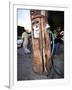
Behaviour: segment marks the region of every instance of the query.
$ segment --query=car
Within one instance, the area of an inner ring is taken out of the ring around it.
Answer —
[[[18,36],[17,39],[17,48],[24,46],[23,45],[23,40],[21,36]]]

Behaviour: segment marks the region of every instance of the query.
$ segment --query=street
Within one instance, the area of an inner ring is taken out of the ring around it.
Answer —
[[[51,71],[49,75],[46,75],[42,74],[44,75],[39,75],[33,72],[32,68],[32,64],[33,58],[32,57],[32,53],[28,54],[25,54],[23,48],[21,47],[22,48],[18,48],[17,53],[17,80],[21,81],[24,80],[34,80],[47,79],[51,79],[64,78],[64,46],[62,45],[60,45],[60,49],[59,47],[57,54],[53,57],[53,62],[52,60],[53,64]]]

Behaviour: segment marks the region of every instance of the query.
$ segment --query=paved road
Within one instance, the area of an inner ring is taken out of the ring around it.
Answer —
[[[63,78],[64,76],[64,50],[63,45],[61,45],[59,51],[58,49],[58,53],[53,57],[53,66],[49,75],[48,76],[44,75],[39,75],[33,72],[32,67],[32,53],[30,54],[25,54],[23,48],[19,48],[17,52],[17,80],[33,80],[46,79],[50,79]]]

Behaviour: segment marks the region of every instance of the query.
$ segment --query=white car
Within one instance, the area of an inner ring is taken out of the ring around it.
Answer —
[[[22,37],[18,36],[17,39],[17,46],[18,48],[23,46],[23,41]]]

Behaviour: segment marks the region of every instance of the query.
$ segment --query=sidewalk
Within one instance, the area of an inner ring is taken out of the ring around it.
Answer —
[[[18,54],[16,55],[18,55],[17,59],[18,57],[17,68],[17,74],[18,78],[16,79],[21,80],[34,80],[47,79],[63,78],[64,76],[64,52],[62,44],[60,48],[58,51],[57,55],[54,56],[53,61],[53,66],[51,70],[50,75],[46,76],[47,75],[39,75],[33,72],[32,67],[32,53],[30,54],[24,54],[23,48],[19,48],[18,50]]]

